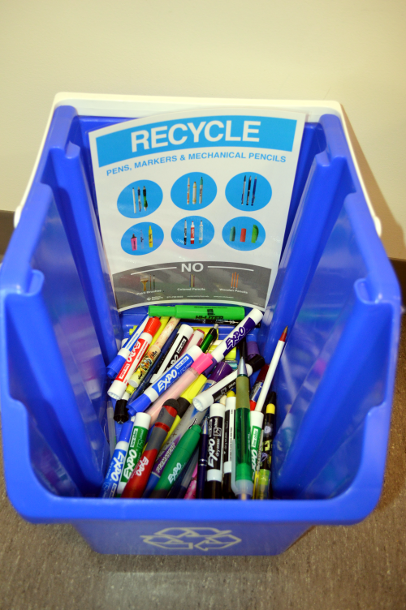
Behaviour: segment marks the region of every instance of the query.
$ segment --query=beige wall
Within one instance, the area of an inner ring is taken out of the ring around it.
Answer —
[[[406,197],[406,2],[401,0],[287,0],[280,2],[265,0],[246,2],[226,0],[134,0],[119,2],[100,0],[43,1],[3,0],[0,4],[0,71],[1,85],[0,108],[1,133],[0,162],[0,209],[14,210],[19,204],[35,159],[54,95],[60,91],[103,93],[290,99],[333,99],[342,103],[356,135],[356,150],[373,205],[383,224],[383,240],[389,256],[406,259]]]

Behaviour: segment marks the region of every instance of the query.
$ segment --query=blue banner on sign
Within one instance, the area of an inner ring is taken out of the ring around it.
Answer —
[[[236,147],[268,149],[288,152],[292,151],[296,128],[296,120],[281,118],[254,116],[219,115],[161,122],[125,129],[96,138],[99,168],[101,167],[132,158],[178,150],[217,147]]]

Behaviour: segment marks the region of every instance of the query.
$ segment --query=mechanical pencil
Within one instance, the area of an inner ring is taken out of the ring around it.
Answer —
[[[243,356],[239,363],[236,385],[235,439],[235,480],[234,491],[238,499],[246,500],[252,498],[253,488],[251,461],[250,417],[249,398],[249,381],[246,367]]]
[[[274,352],[260,395],[259,395],[255,409],[257,411],[261,411],[270,388],[275,372],[283,351],[285,345],[287,334],[288,327],[286,327],[283,332],[279,340]]]

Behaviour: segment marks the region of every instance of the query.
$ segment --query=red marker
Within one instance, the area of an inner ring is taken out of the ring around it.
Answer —
[[[246,228],[242,228],[241,230],[240,237],[240,242],[245,242],[246,236]]]
[[[282,354],[285,345],[287,334],[288,327],[286,327],[283,332],[280,338],[276,347],[271,361],[269,367],[261,392],[259,396],[255,407],[255,411],[262,411],[263,406],[272,382],[274,375],[276,369]]]
[[[173,399],[168,399],[164,404],[155,423],[150,437],[147,443],[147,447],[142,454],[124,489],[121,498],[141,498],[143,494],[156,459],[162,445],[170,429],[179,409],[178,401]]]
[[[135,370],[152,341],[153,337],[160,327],[160,320],[157,316],[149,319],[142,333],[137,342],[108,391],[108,395],[114,399],[118,400],[121,399],[126,389],[129,379]]]

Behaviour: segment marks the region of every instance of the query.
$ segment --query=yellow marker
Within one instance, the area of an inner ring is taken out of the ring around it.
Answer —
[[[183,399],[187,401],[190,405],[194,397],[199,394],[202,388],[207,381],[207,379],[204,375],[200,375],[183,393],[180,397],[179,402]],[[165,444],[169,437],[179,424],[181,417],[177,415],[167,435],[163,444]]]
[[[152,248],[153,246],[153,235],[151,225],[149,227],[148,233],[149,247]]]
[[[236,360],[237,356],[237,350],[238,349],[234,348],[223,358],[227,361],[232,360]],[[213,342],[209,348],[208,353],[211,353],[221,342],[221,340],[216,340],[218,341]]]

